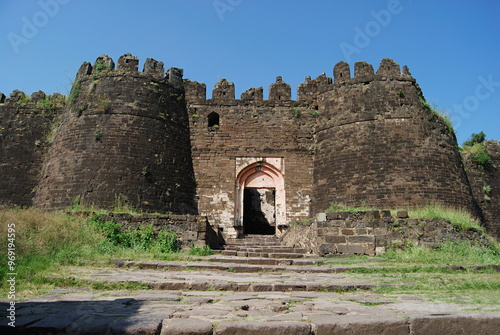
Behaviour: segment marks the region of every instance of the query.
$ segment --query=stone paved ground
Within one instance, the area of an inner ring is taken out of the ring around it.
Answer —
[[[498,334],[500,327],[499,306],[491,306],[492,312],[488,308],[462,303],[435,303],[418,294],[382,295],[369,293],[374,285],[398,285],[393,278],[376,276],[372,278],[345,272],[346,268],[340,260],[331,260],[325,263],[319,259],[300,260],[291,263],[278,259],[255,259],[236,257],[213,256],[202,262],[137,262],[115,261],[115,267],[88,268],[69,268],[65,277],[89,281],[112,282],[135,282],[147,285],[152,289],[140,291],[97,291],[76,288],[56,289],[46,294],[17,304],[16,329],[0,324],[0,334],[189,334],[239,334],[279,335],[284,334],[364,334]],[[381,265],[368,259],[363,266],[368,267]]]
[[[474,313],[464,311],[467,306],[452,304],[432,304],[417,296],[403,295],[396,298],[364,293],[288,292],[177,291],[166,291],[150,290],[133,292],[119,291],[110,292],[81,289],[57,289],[46,295],[19,304],[16,322],[17,327],[26,326],[24,333],[31,334],[246,334],[442,334],[493,334],[497,334],[500,327],[500,313]],[[4,327],[1,334],[8,333]]]

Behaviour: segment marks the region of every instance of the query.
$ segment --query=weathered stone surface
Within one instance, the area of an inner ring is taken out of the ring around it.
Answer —
[[[467,334],[488,335],[497,334],[500,327],[500,319],[495,317],[488,317],[488,315],[477,315],[473,317],[456,315],[457,316],[430,316],[419,318],[414,318],[410,320],[411,324],[412,334],[417,335],[431,335],[454,334]]]
[[[164,320],[160,335],[213,335],[213,328],[212,323],[206,321],[189,318],[184,318],[180,319],[174,319]]]
[[[36,102],[35,103],[41,100],[45,99],[46,95],[43,91],[39,91],[32,93],[31,98],[32,102]]]
[[[410,328],[405,319],[404,318],[388,317],[376,317],[364,315],[360,316],[332,316],[326,317],[322,316],[318,317],[313,317],[311,320],[315,335],[346,334],[373,334],[396,335],[401,335],[410,334]]]
[[[396,215],[397,218],[401,218],[403,219],[408,218],[408,212],[406,211],[398,211]]]
[[[164,76],[164,63],[159,61],[157,61],[151,58],[147,58],[144,64],[143,72],[150,75],[154,77],[163,78]]]
[[[291,334],[298,335],[311,335],[311,325],[304,322],[264,322],[260,323],[254,322],[241,322],[223,322],[217,326],[214,335],[252,335],[256,334],[263,335],[287,335]]]
[[[119,320],[112,324],[110,328],[112,333],[122,334],[127,335],[133,335],[137,334],[146,335],[156,335],[160,333],[163,320],[172,317],[171,311],[166,311],[162,313],[158,313],[155,315],[150,315],[132,316],[128,318],[124,318]]]

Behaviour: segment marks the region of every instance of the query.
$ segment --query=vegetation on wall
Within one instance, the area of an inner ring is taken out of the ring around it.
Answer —
[[[393,215],[398,211],[403,210],[408,212],[409,217],[423,219],[441,218],[449,221],[458,231],[465,231],[472,230],[484,233],[485,229],[476,218],[475,218],[468,212],[464,210],[448,207],[438,204],[432,204],[420,207],[413,209],[402,209],[392,210]],[[352,213],[356,212],[371,211],[376,209],[368,206],[359,206],[355,207],[337,203],[332,203],[325,213],[340,212],[348,212]]]
[[[432,106],[422,97],[420,97],[420,101],[422,105],[428,112],[446,125],[451,135],[455,133],[452,122],[451,118],[445,113],[439,112],[436,106]]]
[[[463,147],[461,149],[472,161],[480,170],[484,170],[492,165],[492,159],[488,153],[485,144],[486,136],[487,135],[483,132],[472,134],[468,140],[463,143]]]
[[[68,105],[73,105],[80,94],[81,88],[81,84],[80,80],[77,80],[73,83],[72,88],[68,97],[67,102]]]

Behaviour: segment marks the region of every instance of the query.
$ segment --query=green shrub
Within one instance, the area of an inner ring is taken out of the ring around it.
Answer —
[[[213,255],[213,251],[212,250],[208,245],[205,245],[201,247],[196,246],[192,246],[189,252],[190,255],[199,256],[208,256]]]
[[[463,146],[472,146],[475,144],[484,142],[486,138],[486,134],[485,133],[481,131],[480,133],[473,133],[469,139],[463,143]]]
[[[485,143],[476,143],[471,146],[467,146],[462,149],[467,152],[468,152],[470,156],[469,155],[470,158],[477,166],[481,170],[488,167],[492,165],[492,160],[488,153],[484,144]]]
[[[460,149],[468,154],[471,160],[475,163],[478,168],[482,170],[486,168],[492,164],[492,160],[488,153],[484,143],[486,139],[486,134],[482,131],[479,133],[473,133],[469,139],[463,143],[463,148]]]
[[[159,233],[154,246],[155,250],[161,253],[170,253],[179,251],[180,247],[178,239],[178,235],[174,232],[169,230],[163,230],[159,232]]]
[[[103,233],[108,242],[115,246],[135,249],[139,251],[153,251],[159,253],[170,253],[179,251],[179,246],[178,235],[174,232],[167,230],[160,231],[156,237],[152,225],[148,225],[139,227],[134,227],[122,228],[121,224],[117,223],[113,220],[108,221],[104,221],[103,215],[94,215],[91,221],[96,228]]]

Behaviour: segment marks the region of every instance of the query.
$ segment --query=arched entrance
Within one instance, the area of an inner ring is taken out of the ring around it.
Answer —
[[[286,224],[285,192],[283,176],[279,169],[271,164],[264,161],[258,161],[247,166],[240,171],[237,178],[237,192],[235,220],[235,226],[239,233],[248,234],[274,234],[279,233],[279,227]]]

